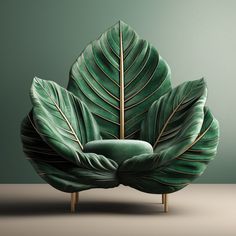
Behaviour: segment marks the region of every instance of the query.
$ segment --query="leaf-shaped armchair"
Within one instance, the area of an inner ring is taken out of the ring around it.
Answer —
[[[23,148],[28,158],[39,175],[52,186],[62,191],[71,193],[71,210],[74,211],[78,200],[78,192],[84,190],[92,188],[111,188],[122,184],[130,186],[144,192],[162,194],[162,199],[165,211],[167,211],[167,194],[181,189],[203,173],[207,165],[215,156],[219,138],[218,123],[206,106],[207,89],[204,79],[187,82],[172,89],[170,79],[170,68],[157,51],[149,42],[140,38],[131,27],[120,21],[87,46],[72,66],[67,90],[51,81],[34,78],[30,93],[33,108],[22,122],[21,133]]]

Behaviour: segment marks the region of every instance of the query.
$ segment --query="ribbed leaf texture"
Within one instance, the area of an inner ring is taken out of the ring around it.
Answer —
[[[141,135],[141,139],[149,142],[153,145],[154,151],[154,155],[142,155],[133,157],[123,162],[119,168],[120,177],[122,183],[146,192],[155,193],[168,193],[176,191],[184,187],[203,173],[209,161],[213,159],[216,153],[216,149],[218,144],[219,135],[218,122],[212,115],[208,108],[204,107],[206,96],[206,87],[203,79],[195,81],[188,82],[181,85],[171,91],[152,104],[145,119],[142,124]]]
[[[219,138],[219,124],[205,104],[207,96],[207,89],[204,79],[186,82],[171,90],[169,67],[150,43],[140,38],[132,28],[123,22],[119,22],[110,28],[97,39],[87,46],[72,66],[67,90],[53,82],[35,78],[33,81],[30,94],[33,107],[30,113],[22,122],[21,133],[24,151],[40,176],[50,184],[61,191],[74,192],[97,187],[105,188],[114,187],[121,183],[145,192],[154,193],[171,193],[184,187],[203,173],[207,164],[215,157]],[[148,142],[152,145],[154,153],[138,155],[125,160],[119,164],[105,156],[94,153],[83,153],[83,146],[88,142],[101,139],[139,139]]]
[[[99,38],[88,45],[73,65],[71,69],[68,89],[81,100],[85,102],[89,107],[100,127],[103,138],[119,138],[120,118],[120,101],[122,98],[120,95],[120,38],[120,33],[122,34],[123,50],[124,84],[125,139],[136,139],[139,137],[140,125],[150,105],[156,100],[171,89],[170,80],[170,70],[168,65],[159,55],[156,49],[148,42],[140,38],[132,28],[123,22],[119,22],[102,34]]]
[[[100,135],[96,123],[86,105],[81,102],[67,91],[54,83],[49,81],[44,81],[35,77],[32,86],[31,93],[32,101],[34,108],[22,123],[21,134],[24,151],[29,158],[39,175],[53,186],[63,191],[70,192],[77,190],[82,190],[97,187],[104,187],[104,188],[117,186],[116,171],[118,166],[117,163],[101,155],[87,153],[83,153],[81,145],[91,140],[100,139]]]
[[[204,80],[199,80],[186,82],[177,87],[152,104],[145,119],[142,124],[140,139],[147,141],[153,146],[154,152],[161,153],[162,158],[165,162],[177,156],[190,145],[193,143],[200,131],[204,117],[204,113],[203,111],[207,95],[207,89]]]

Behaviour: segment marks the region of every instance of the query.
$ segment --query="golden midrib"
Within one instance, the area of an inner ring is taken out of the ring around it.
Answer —
[[[83,148],[83,146],[77,136],[73,128],[65,115],[57,104],[47,91],[41,84],[40,85],[47,94],[48,96],[54,104],[59,112],[62,116],[66,122],[72,133],[76,140],[76,141],[79,145],[82,150]]]
[[[210,128],[213,122],[213,119],[205,131],[198,135],[194,142],[187,147],[184,151],[183,153],[190,149],[192,147],[206,134]]]
[[[189,91],[183,98],[177,106],[172,112],[166,121],[157,139],[156,140],[156,141],[153,146],[153,149],[155,149],[161,137],[169,122],[173,116],[177,111],[184,101],[189,94],[190,94],[191,90],[191,88]]]
[[[119,26],[120,36],[120,139],[124,139],[125,135],[124,118],[124,75],[123,58],[123,49],[122,36],[121,21]]]
[[[182,100],[180,104],[178,104],[178,105],[173,111],[168,118],[164,124],[164,125],[156,141],[153,146],[154,150],[155,149],[162,135],[168,124],[170,120],[176,112],[182,103]]]

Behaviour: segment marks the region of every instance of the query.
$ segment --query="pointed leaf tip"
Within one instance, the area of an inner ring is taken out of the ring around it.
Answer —
[[[204,77],[203,77],[200,79],[198,80],[200,81],[205,84],[206,84],[206,81]]]
[[[195,80],[197,83],[202,84],[206,84],[206,81],[203,76],[202,78]]]
[[[205,82],[205,80],[202,76],[202,78],[194,80],[191,82],[201,83]]]
[[[36,76],[33,78],[33,83],[38,83],[43,80],[41,79]]]
[[[116,23],[120,26],[123,25],[123,26],[127,26],[127,25],[124,21],[120,20]]]
[[[195,80],[194,80],[187,82],[184,83],[188,83],[192,84],[193,87],[191,88],[193,89],[195,88],[196,89],[200,92],[202,93],[200,94],[204,94],[206,93],[207,95],[207,87],[206,80],[203,78]]]

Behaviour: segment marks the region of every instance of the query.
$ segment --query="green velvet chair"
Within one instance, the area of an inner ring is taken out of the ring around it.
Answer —
[[[171,75],[169,66],[150,43],[140,38],[131,27],[120,21],[87,46],[74,63],[70,71],[67,89],[63,88],[51,81],[34,78],[30,92],[33,108],[22,122],[21,131],[23,149],[36,171],[44,180],[57,189],[71,194],[71,211],[75,211],[78,200],[78,191],[94,188],[111,188],[123,184],[144,192],[156,194],[162,194],[165,212],[167,211],[167,194],[180,190],[186,186],[203,173],[207,165],[215,156],[219,139],[218,122],[206,106],[207,90],[204,79],[186,82],[172,89],[170,79]]]

